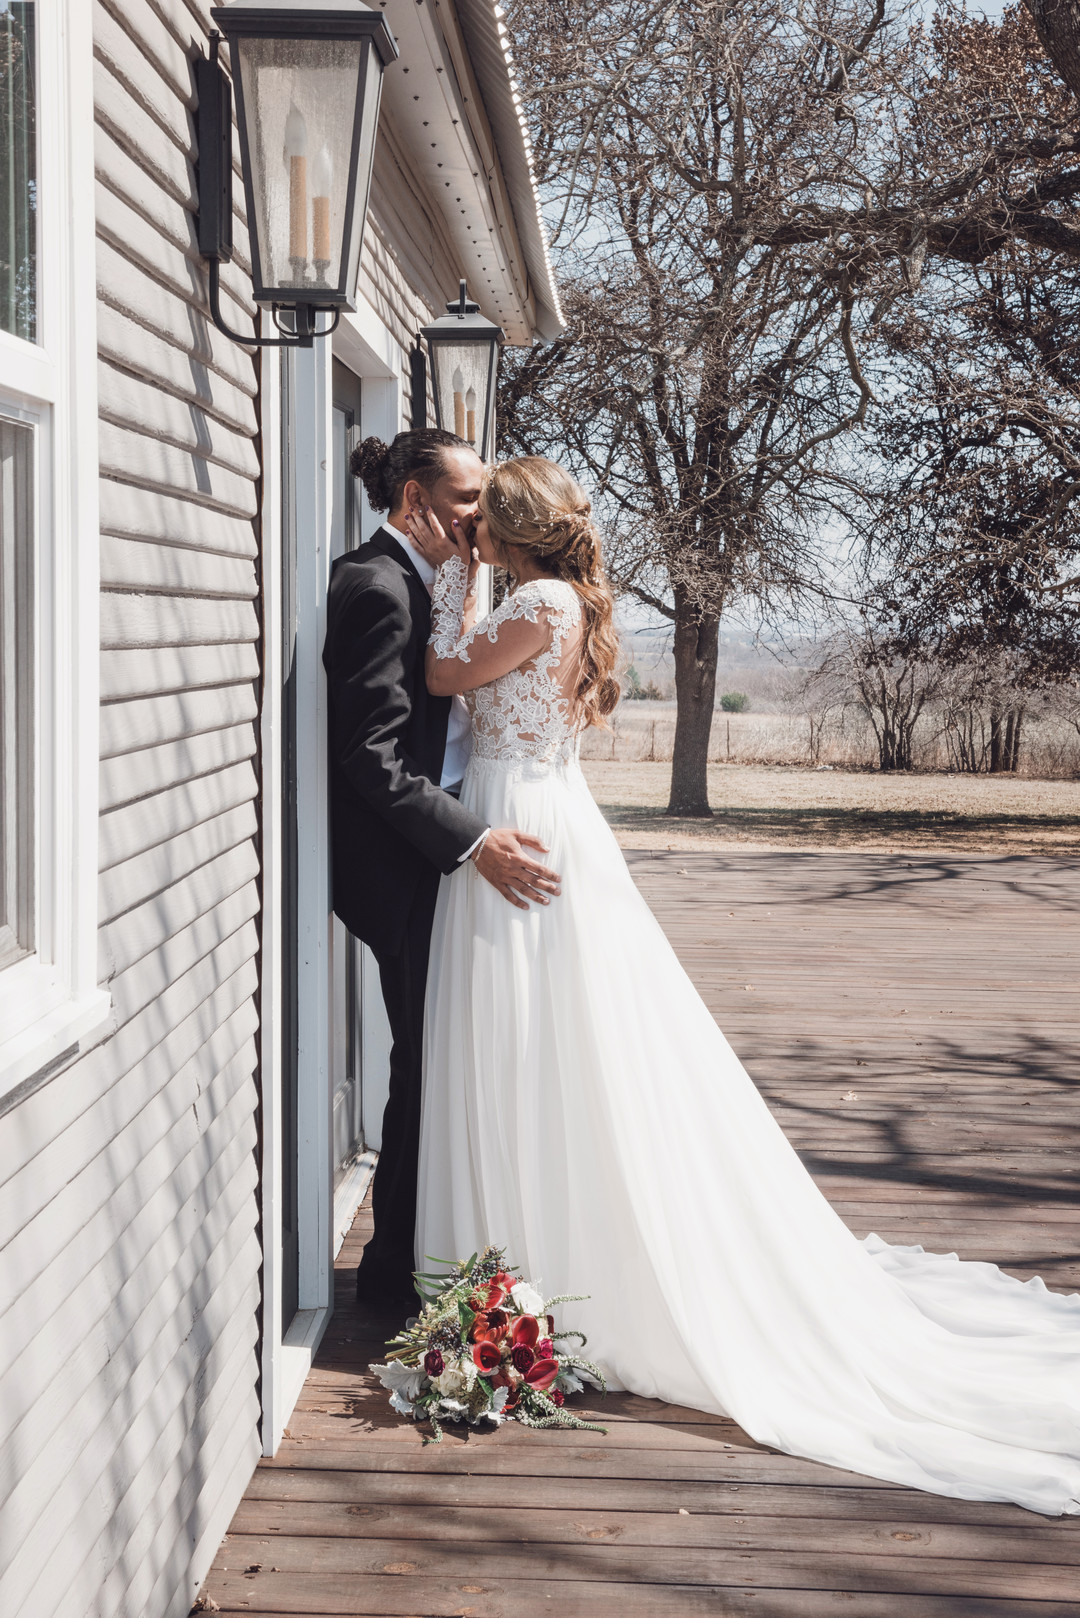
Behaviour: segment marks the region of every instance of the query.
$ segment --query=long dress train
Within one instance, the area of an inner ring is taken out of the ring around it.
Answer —
[[[524,615],[550,625],[550,647],[530,664],[472,693],[474,750],[461,797],[487,823],[535,833],[562,877],[562,896],[547,906],[516,910],[469,867],[442,881],[435,923],[428,991],[417,1257],[461,1258],[492,1240],[547,1291],[591,1294],[572,1314],[614,1387],[733,1418],[758,1442],[841,1468],[959,1498],[1012,1501],[1044,1514],[1080,1513],[1080,1295],[1055,1295],[1037,1278],[1022,1284],[993,1266],[853,1236],[812,1181],[689,980],[634,883],[580,771],[574,722],[560,682],[581,616],[576,592],[559,580],[523,584],[479,630],[460,639],[464,568],[450,562],[436,585],[435,645],[466,662],[474,639]]]

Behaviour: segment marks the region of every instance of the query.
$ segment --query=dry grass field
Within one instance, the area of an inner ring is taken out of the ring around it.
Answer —
[[[711,820],[669,818],[665,812],[670,780],[669,762],[621,762],[592,758],[583,765],[591,789],[624,848],[703,850],[737,844],[757,849],[836,848],[889,851],[961,850],[983,854],[1066,853],[1080,851],[1080,781],[999,776],[917,773],[885,775],[876,772],[769,765],[713,764],[709,771],[710,801],[715,813]]]
[[[750,711],[729,714],[716,710],[710,738],[710,760],[721,763],[811,766],[828,763],[841,770],[875,770],[878,756],[873,730],[866,715],[853,707],[818,716],[795,710],[779,685],[773,693],[753,696]],[[676,709],[674,701],[625,701],[616,709],[611,730],[591,730],[582,741],[584,758],[626,763],[670,761],[675,731]],[[1030,712],[1024,719],[1020,774],[1039,779],[1080,779],[1080,730],[1059,714]],[[920,718],[915,733],[914,760],[918,770],[940,775],[955,765],[938,715],[928,711]]]

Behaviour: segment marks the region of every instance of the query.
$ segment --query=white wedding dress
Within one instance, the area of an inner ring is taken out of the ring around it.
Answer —
[[[491,1242],[505,1247],[518,1272],[554,1293],[588,1293],[591,1298],[564,1311],[615,1388],[734,1418],[756,1442],[862,1474],[964,1499],[1011,1501],[1046,1515],[1080,1512],[1080,1295],[1052,1294],[1038,1278],[1021,1284],[992,1265],[854,1237],[812,1181],[686,975],[633,881],[581,774],[572,708],[561,687],[580,639],[581,603],[570,584],[538,580],[519,587],[487,621],[461,639],[464,567],[455,560],[441,569],[435,592],[433,641],[438,655],[467,661],[479,635],[495,642],[503,626],[523,617],[549,625],[549,648],[526,665],[469,694],[475,741],[461,800],[490,824],[535,833],[547,847],[563,893],[549,905],[517,910],[468,866],[441,882],[428,987],[417,1259],[462,1259]]]

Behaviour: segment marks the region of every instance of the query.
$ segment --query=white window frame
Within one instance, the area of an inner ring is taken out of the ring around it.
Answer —
[[[111,996],[97,985],[97,874],[99,726],[99,555],[92,61],[92,8],[76,0],[37,0],[38,342],[32,343],[0,331],[0,411],[36,425],[35,558],[35,950],[0,973],[0,1110],[11,1104],[111,1029]]]

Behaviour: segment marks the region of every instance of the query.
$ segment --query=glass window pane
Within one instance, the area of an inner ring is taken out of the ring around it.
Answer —
[[[34,429],[0,416],[0,970],[34,949],[34,671]]]
[[[0,329],[33,342],[37,337],[37,269],[36,212],[37,206],[35,12],[34,0],[0,0]]]

